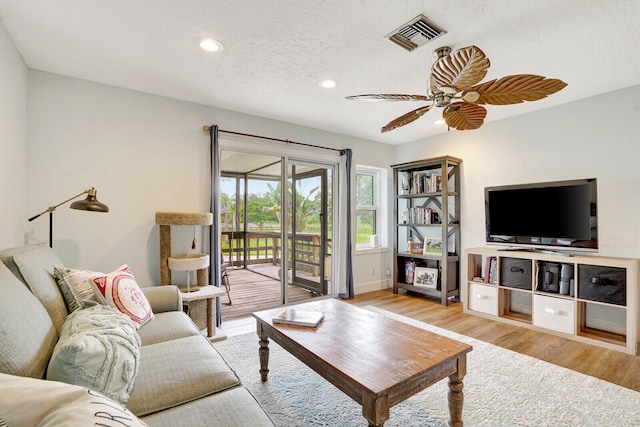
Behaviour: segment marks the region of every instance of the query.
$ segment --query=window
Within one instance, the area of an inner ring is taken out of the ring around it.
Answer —
[[[383,169],[357,165],[356,171],[356,245],[357,249],[365,249],[378,247],[383,240],[383,219],[385,215],[384,211],[381,207],[384,197],[386,185],[382,178],[386,176],[386,171]]]

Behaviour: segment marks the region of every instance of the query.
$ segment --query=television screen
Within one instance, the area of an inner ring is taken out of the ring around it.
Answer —
[[[486,238],[487,242],[511,245],[522,245],[535,247],[564,248],[595,251],[598,247],[597,236],[597,192],[596,179],[566,181],[493,187],[485,187]]]

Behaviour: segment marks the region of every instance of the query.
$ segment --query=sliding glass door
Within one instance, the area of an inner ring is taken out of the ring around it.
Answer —
[[[248,312],[277,305],[300,302],[314,297],[333,294],[332,281],[332,260],[333,178],[335,174],[333,165],[318,164],[281,157],[222,149],[221,154],[221,186],[220,207],[221,242],[223,262],[228,263],[230,270],[231,293],[243,292],[239,297],[232,296],[233,307],[223,307],[223,313],[240,310],[239,304],[246,303]]]
[[[290,195],[288,203],[290,212],[289,253],[291,282],[295,285],[311,291],[315,295],[328,295],[331,273],[331,214],[332,210],[331,183],[333,172],[332,167],[293,161],[289,165],[288,179],[289,183]]]

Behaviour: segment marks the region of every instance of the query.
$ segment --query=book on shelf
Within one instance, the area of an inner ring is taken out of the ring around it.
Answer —
[[[432,173],[430,177],[429,178],[429,183],[428,192],[432,193],[442,191],[442,177],[440,174],[436,173]]]
[[[317,327],[320,322],[324,319],[324,312],[311,311],[288,308],[273,318],[273,323],[292,325],[296,326]]]
[[[496,257],[492,257],[490,279],[492,284],[497,284],[497,266],[498,266]]]
[[[428,184],[428,175],[424,172],[414,172],[413,179],[412,194],[419,194],[427,192],[426,187]]]
[[[442,175],[437,172],[431,172],[424,170],[426,171],[412,171],[414,172],[405,171],[399,172],[399,195],[413,195],[427,193],[434,193],[442,191]]]
[[[408,220],[408,223],[421,225],[440,224],[440,211],[432,208],[418,207],[413,207],[408,209],[407,209],[403,215],[404,219]]]
[[[486,262],[484,279],[486,283],[497,284],[497,257],[487,257]]]

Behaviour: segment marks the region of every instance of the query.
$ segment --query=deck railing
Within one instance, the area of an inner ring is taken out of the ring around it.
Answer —
[[[226,242],[223,246],[223,252],[224,260],[233,266],[245,268],[249,265],[269,263],[275,265],[281,265],[281,234],[276,232],[241,232],[223,232]],[[296,269],[315,276],[320,276],[320,264],[322,260],[320,256],[321,240],[319,234],[305,233],[296,233],[295,243],[291,240],[293,235],[289,234],[288,249],[289,262],[291,263],[292,249],[295,244],[296,262]],[[245,258],[245,242],[247,242],[247,249]]]

